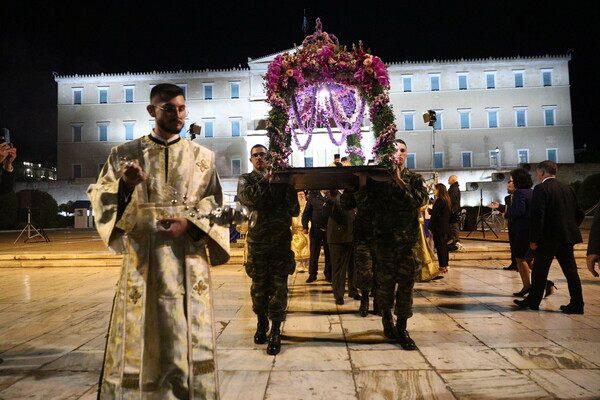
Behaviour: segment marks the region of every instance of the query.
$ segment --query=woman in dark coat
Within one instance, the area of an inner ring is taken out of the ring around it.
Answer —
[[[450,228],[451,201],[446,188],[444,184],[438,183],[435,187],[435,194],[436,198],[431,213],[431,218],[429,224],[429,229],[432,234],[437,254],[440,271],[444,273],[448,271],[448,248],[447,244]]]
[[[524,287],[518,292],[512,294],[516,296],[524,296],[530,291],[531,283],[530,274],[533,267],[533,259],[534,255],[529,246],[530,237],[531,202],[533,194],[532,186],[533,182],[529,173],[521,168],[519,168],[511,171],[510,175],[515,189],[511,206],[507,210],[505,217],[512,220],[512,228],[515,232],[515,236],[513,246],[513,251],[516,261],[518,270]],[[555,287],[553,281],[547,281],[546,292],[546,296],[552,294]]]

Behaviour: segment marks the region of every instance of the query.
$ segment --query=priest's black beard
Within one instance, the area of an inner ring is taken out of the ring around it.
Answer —
[[[157,121],[158,126],[162,129],[160,130],[162,130],[171,134],[178,134],[180,133],[180,129],[175,128],[171,128],[161,121]]]

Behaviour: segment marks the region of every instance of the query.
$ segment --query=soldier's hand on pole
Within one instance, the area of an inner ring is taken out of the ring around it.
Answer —
[[[147,176],[139,164],[135,160],[127,163],[122,172],[122,178],[124,183],[128,186],[132,188],[146,180]]]
[[[500,204],[496,201],[492,201],[487,207],[494,209],[498,209],[499,205]]]
[[[393,180],[404,190],[408,189],[407,188],[406,182],[402,179],[400,174],[401,174],[400,168],[396,168],[394,172],[392,174],[392,180]]]

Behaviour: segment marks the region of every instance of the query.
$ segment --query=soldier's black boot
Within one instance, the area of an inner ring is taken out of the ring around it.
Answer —
[[[407,325],[407,319],[405,318],[398,317],[396,325],[398,335],[397,340],[398,342],[404,350],[416,350],[417,348],[416,344],[411,338],[407,330],[406,331]]]
[[[279,353],[281,348],[281,344],[280,331],[281,321],[272,321],[272,325],[270,333],[269,333],[267,350],[267,354],[271,355],[275,355]]]
[[[384,309],[382,313],[383,332],[386,337],[392,339],[396,339],[396,336],[394,332],[394,326],[392,314],[390,309]]]
[[[254,336],[254,344],[264,344],[267,339],[267,332],[269,328],[269,321],[266,314],[257,315],[258,319],[257,328],[256,332]]]
[[[369,294],[368,290],[361,290],[361,301],[359,309],[359,314],[361,317],[365,317],[368,315],[369,303]]]

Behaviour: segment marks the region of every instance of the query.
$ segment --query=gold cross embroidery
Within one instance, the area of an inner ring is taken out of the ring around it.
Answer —
[[[201,161],[196,163],[196,165],[200,168],[201,172],[203,172],[209,169],[209,168],[208,164],[206,160],[201,160]]]
[[[131,288],[130,291],[129,296],[131,300],[132,300],[134,304],[137,304],[137,302],[141,297],[142,296],[138,290],[136,289],[138,288]]]
[[[202,295],[202,294],[208,287],[201,279],[197,284],[193,286],[193,290],[194,290],[199,294],[197,295]]]

